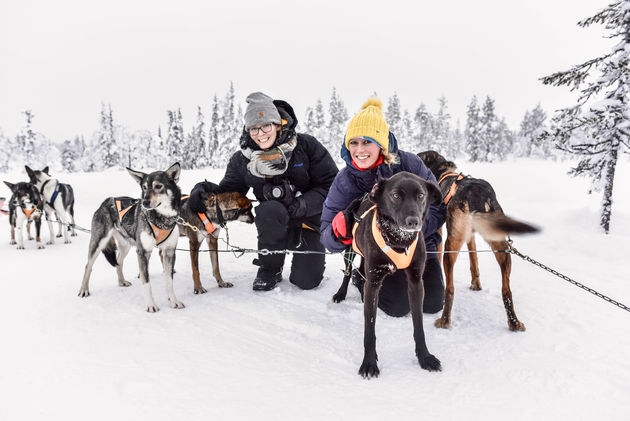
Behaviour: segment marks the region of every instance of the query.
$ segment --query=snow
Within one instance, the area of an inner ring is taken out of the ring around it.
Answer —
[[[200,257],[202,280],[209,293],[194,296],[188,254],[178,251],[174,290],[186,309],[170,309],[156,252],[149,265],[153,291],[160,313],[146,314],[134,253],[128,255],[124,271],[132,287],[118,288],[114,269],[100,256],[92,271],[90,298],[77,298],[87,254],[88,235],[82,233],[66,246],[61,240],[41,251],[30,241],[22,251],[8,244],[8,223],[4,222],[7,237],[0,245],[2,276],[0,286],[3,344],[0,350],[0,417],[1,421],[53,419],[76,420],[329,420],[436,419],[611,419],[628,419],[630,368],[630,314],[514,256],[512,268],[512,288],[516,312],[528,331],[509,332],[501,299],[500,273],[491,253],[479,254],[482,291],[470,291],[467,255],[461,255],[455,267],[455,297],[452,328],[443,331],[432,326],[438,315],[424,315],[428,349],[442,361],[443,372],[430,373],[421,369],[414,356],[411,317],[391,318],[379,311],[376,324],[380,377],[367,381],[356,375],[363,355],[363,316],[359,293],[351,286],[346,301],[336,305],[331,298],[341,282],[342,256],[328,256],[324,282],[314,291],[300,291],[288,282],[288,261],[280,287],[268,293],[253,293],[251,286],[255,272],[251,254],[239,258],[222,252],[220,262],[223,279],[236,285],[229,290],[216,287],[207,255]],[[627,248],[630,241],[630,172],[626,161],[618,164],[610,235],[603,235],[598,225],[601,196],[586,196],[589,180],[566,176],[570,163],[523,160],[491,164],[471,164],[459,160],[459,170],[491,182],[506,213],[542,227],[542,234],[515,238],[517,250],[623,303],[630,304],[630,290]],[[101,173],[52,174],[75,188],[77,225],[89,228],[92,213],[107,195],[138,195],[139,187],[125,171],[109,171]],[[233,222],[229,226],[230,241],[240,246],[256,248],[255,226]],[[183,171],[180,183],[184,192],[204,178],[216,182],[222,177],[222,170]],[[0,179],[15,182],[27,179],[25,173],[0,174]],[[188,241],[181,237],[179,246],[186,249]],[[48,240],[48,228],[43,226],[43,240]],[[478,248],[488,249],[481,239]]]

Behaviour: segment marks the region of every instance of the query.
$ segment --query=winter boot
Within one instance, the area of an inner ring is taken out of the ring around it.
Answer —
[[[273,270],[268,269],[261,267],[258,270],[256,277],[253,283],[253,291],[267,291],[271,290],[275,287],[277,283],[281,282],[282,278],[282,268]]]

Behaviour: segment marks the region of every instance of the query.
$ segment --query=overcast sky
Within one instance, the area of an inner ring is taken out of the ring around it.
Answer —
[[[575,24],[606,6],[609,1],[559,0],[455,0],[449,1],[351,0],[298,1],[120,0],[1,0],[0,11],[0,127],[11,137],[24,125],[23,109],[33,109],[35,128],[57,142],[81,134],[89,137],[97,127],[101,102],[111,103],[115,121],[132,130],[165,128],[167,109],[183,108],[185,129],[189,130],[197,105],[201,105],[208,116],[213,94],[224,95],[233,80],[238,103],[243,104],[248,93],[259,90],[293,104],[299,117],[321,97],[326,104],[334,85],[352,115],[373,91],[386,101],[395,91],[411,113],[423,101],[432,112],[437,111],[437,98],[446,96],[453,119],[465,124],[465,110],[473,95],[495,98],[497,113],[516,129],[525,112],[540,103],[548,111],[570,104],[572,96],[566,88],[542,86],[538,78],[604,53],[613,47],[600,26],[584,29]]]

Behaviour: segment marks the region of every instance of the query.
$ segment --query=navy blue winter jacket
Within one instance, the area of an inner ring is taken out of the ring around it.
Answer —
[[[336,252],[342,251],[347,247],[336,240],[332,228],[332,220],[339,211],[343,210],[355,199],[370,191],[379,177],[388,178],[397,173],[405,171],[418,175],[422,178],[437,184],[437,181],[432,173],[417,155],[407,152],[398,150],[396,138],[391,132],[389,136],[390,152],[398,155],[399,163],[390,165],[382,164],[373,169],[360,171],[349,162],[351,158],[346,148],[342,145],[342,156],[347,163],[346,167],[339,172],[333,182],[323,206],[321,221],[321,242],[329,251]],[[441,239],[437,231],[442,226],[446,219],[446,208],[443,204],[438,206],[431,205],[422,228],[426,245],[427,251],[436,251]],[[429,254],[426,258],[437,258],[437,254]]]

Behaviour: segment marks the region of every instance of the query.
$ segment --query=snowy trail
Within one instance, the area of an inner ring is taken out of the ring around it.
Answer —
[[[250,287],[255,273],[250,254],[238,259],[228,252],[219,256],[223,278],[235,284],[234,289],[217,288],[207,255],[200,256],[200,269],[208,294],[194,295],[188,253],[178,252],[174,289],[187,308],[175,311],[168,306],[157,252],[152,258],[150,272],[155,299],[161,311],[156,314],[145,313],[134,253],[129,253],[124,271],[132,287],[118,288],[114,269],[101,257],[93,268],[90,298],[77,298],[90,238],[81,232],[68,246],[59,242],[40,251],[29,241],[21,252],[8,244],[8,224],[4,222],[6,237],[0,244],[3,277],[0,286],[3,343],[0,354],[0,420],[61,419],[70,420],[263,419],[425,419],[627,419],[630,372],[630,314],[615,307],[518,258],[513,256],[512,287],[516,312],[528,329],[523,334],[508,331],[501,299],[500,274],[492,254],[479,254],[482,291],[469,291],[468,258],[462,254],[455,267],[455,297],[452,329],[442,330],[432,327],[437,315],[424,315],[428,348],[444,363],[442,373],[422,371],[414,358],[411,317],[396,319],[379,312],[376,327],[381,377],[366,382],[356,374],[362,358],[363,318],[359,293],[351,286],[346,300],[338,305],[330,301],[341,280],[342,257],[328,256],[324,283],[314,291],[300,291],[288,282],[288,268],[279,287],[268,293],[254,293]],[[462,171],[491,181],[507,214],[541,225],[543,234],[515,239],[515,247],[530,256],[623,303],[630,304],[630,272],[626,250],[630,237],[629,173],[626,165],[618,170],[611,235],[605,236],[597,230],[598,196],[585,196],[587,182],[566,177],[566,164],[531,161],[484,165],[459,163]],[[112,171],[95,174],[61,174],[58,178],[73,185],[77,199],[77,223],[89,229],[91,214],[107,195],[137,195],[138,187],[125,172]],[[255,248],[254,226],[230,223],[230,239],[236,245]],[[203,178],[219,181],[222,170],[184,172],[180,184],[185,192]],[[19,181],[21,174],[1,174],[2,180]],[[488,248],[480,239],[479,249]],[[46,226],[42,238],[49,239]],[[189,245],[182,237],[180,247]]]

